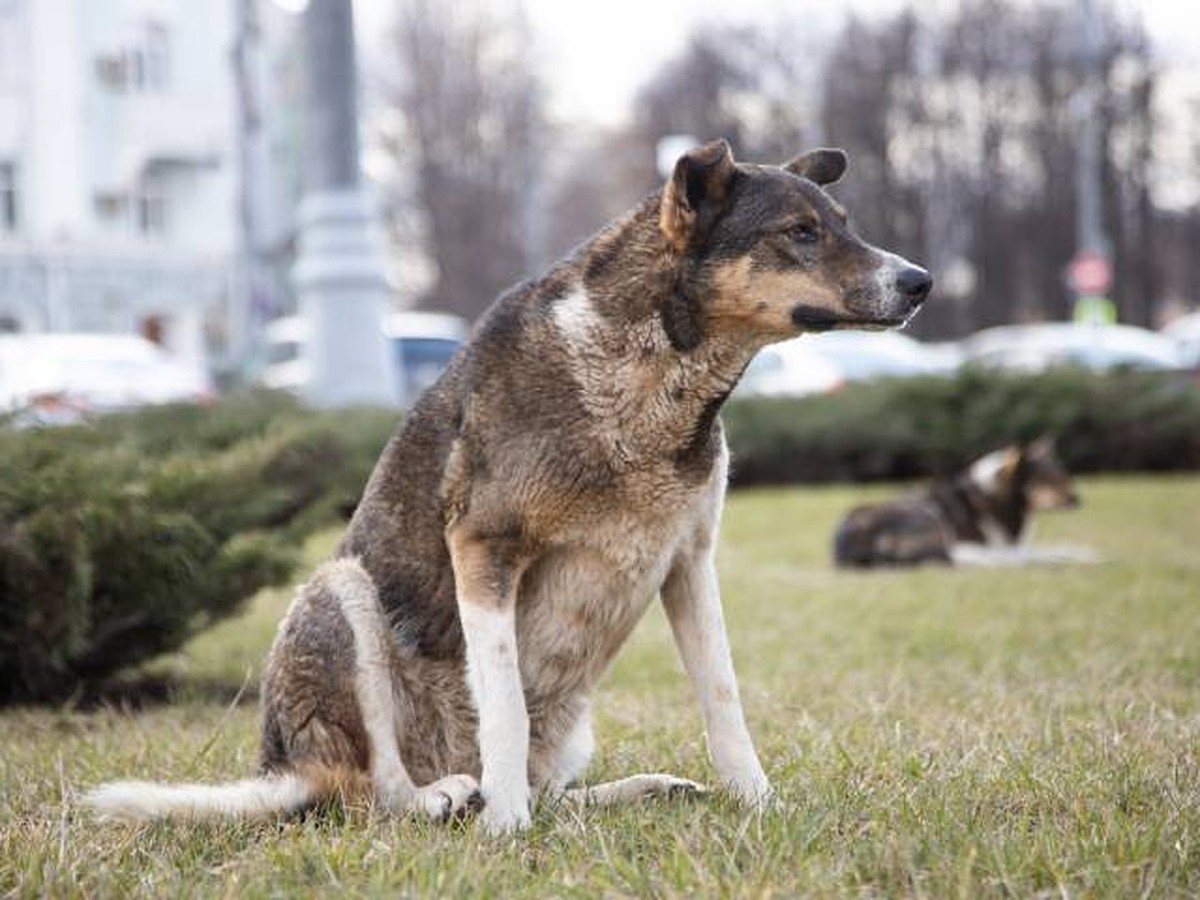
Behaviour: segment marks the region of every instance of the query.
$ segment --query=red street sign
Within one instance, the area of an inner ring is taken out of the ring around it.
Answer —
[[[1088,296],[1103,296],[1108,292],[1112,282],[1112,268],[1108,260],[1104,255],[1091,251],[1080,251],[1067,266],[1067,280],[1072,290],[1078,294]]]

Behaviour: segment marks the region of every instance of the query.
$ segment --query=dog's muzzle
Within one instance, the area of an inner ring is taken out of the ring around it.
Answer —
[[[878,270],[866,285],[851,292],[842,311],[802,304],[793,307],[790,314],[794,326],[805,331],[823,331],[839,329],[859,329],[876,330],[902,326],[914,315],[927,298],[933,286],[933,279],[927,271],[898,257],[890,255],[887,263]]]

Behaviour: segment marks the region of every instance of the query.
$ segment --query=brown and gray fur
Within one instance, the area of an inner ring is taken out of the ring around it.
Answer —
[[[543,275],[503,294],[479,322],[471,340],[387,444],[333,560],[301,588],[280,628],[264,672],[261,779],[317,780],[315,773],[356,773],[374,784],[375,798],[393,809],[413,809],[415,788],[460,779],[422,807],[438,815],[481,802],[496,831],[524,826],[520,795],[501,797],[501,778],[489,776],[487,728],[507,729],[505,721],[481,725],[479,693],[497,690],[472,680],[464,623],[512,620],[528,735],[527,792],[559,791],[580,775],[592,748],[588,708],[594,686],[649,605],[660,593],[705,712],[712,754],[724,781],[742,798],[760,802],[770,790],[744,726],[717,601],[712,557],[726,481],[727,453],[718,411],[753,355],[764,345],[805,331],[901,325],[916,311],[931,286],[924,271],[862,242],[848,227],[844,210],[822,189],[846,169],[842,151],[815,150],[782,167],[739,164],[721,140],[682,156],[667,184]],[[139,784],[102,787],[92,798],[102,811],[134,817],[174,813],[263,814],[270,804],[222,806],[197,795],[187,803],[138,801]],[[376,616],[383,635],[367,654],[388,672],[386,694],[364,713],[365,657],[346,609],[353,594],[360,623]],[[380,763],[389,739],[372,740],[366,723],[389,720],[402,763]],[[638,791],[694,786],[669,776],[635,776]],[[307,805],[338,779],[326,777],[320,789],[296,790],[279,810]],[[491,664],[505,672],[503,639]]]
[[[834,538],[834,556],[836,564],[849,567],[897,566],[930,563],[949,564],[966,559],[982,562],[986,558],[968,549],[974,547],[1002,550],[1020,547],[1026,542],[1033,512],[1078,507],[1079,496],[1050,439],[1041,438],[1026,446],[1010,445],[985,455],[957,475],[936,479],[927,491],[853,509],[841,523]]]

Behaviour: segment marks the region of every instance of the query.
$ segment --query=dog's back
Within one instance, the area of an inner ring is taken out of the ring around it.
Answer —
[[[924,497],[907,497],[885,503],[859,506],[851,511],[839,526],[834,539],[834,559],[839,566],[858,567],[915,565],[925,562],[950,562],[953,535],[936,508]]]

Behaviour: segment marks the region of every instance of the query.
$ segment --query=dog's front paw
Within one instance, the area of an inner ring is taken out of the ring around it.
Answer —
[[[409,807],[413,811],[434,821],[445,821],[453,817],[464,815],[471,811],[479,808],[482,802],[478,784],[472,776],[462,774],[448,776],[418,789],[415,793]]]
[[[492,836],[511,834],[527,830],[531,823],[529,800],[523,802],[499,802],[489,798],[484,794],[484,805],[479,817],[480,824],[486,833]]]

